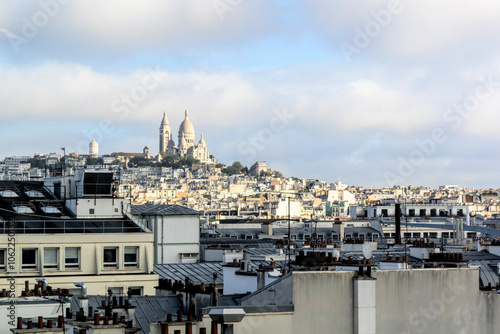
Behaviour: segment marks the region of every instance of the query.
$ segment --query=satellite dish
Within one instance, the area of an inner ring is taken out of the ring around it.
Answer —
[[[364,243],[363,246],[362,251],[365,258],[366,260],[371,259],[373,251],[371,245],[368,243]]]

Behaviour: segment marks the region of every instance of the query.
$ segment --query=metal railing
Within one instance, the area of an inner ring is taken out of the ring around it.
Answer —
[[[93,233],[132,233],[145,232],[142,228],[127,220],[101,221],[97,220],[89,221],[68,220],[48,221],[42,220],[44,221],[16,221],[14,229],[8,227],[8,222],[0,222],[0,233],[5,234],[11,233],[13,232],[17,234],[70,234]]]

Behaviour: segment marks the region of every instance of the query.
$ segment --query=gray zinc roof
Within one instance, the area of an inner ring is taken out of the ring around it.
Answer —
[[[487,287],[489,283],[493,287],[499,284],[499,277],[496,273],[491,266],[491,265],[495,265],[498,263],[497,262],[485,260],[481,260],[483,261],[469,261],[469,265],[475,265],[479,267],[479,270],[480,280],[483,286]]]
[[[222,264],[215,262],[204,262],[202,263],[167,264],[160,264],[154,265],[154,272],[159,275],[160,278],[167,279],[184,281],[187,276],[194,284],[204,283],[208,284],[213,282],[213,273],[216,272],[218,282],[222,282]]]
[[[172,264],[162,264],[154,265],[154,272],[159,275],[159,279],[167,279],[184,281],[187,276],[194,284],[204,283],[208,284],[213,282],[213,273],[217,272],[217,282],[219,286],[223,284],[223,262],[198,262],[200,263]],[[260,264],[265,265],[269,265],[269,263],[265,261],[251,261],[251,265],[254,270],[258,268]],[[275,263],[277,267],[285,267],[286,263],[283,261],[279,261]]]
[[[178,205],[174,204],[175,205],[163,205],[147,204],[142,205],[132,205],[131,209],[132,215],[157,215],[161,216],[184,215],[193,215],[198,216],[202,215],[202,212]]]

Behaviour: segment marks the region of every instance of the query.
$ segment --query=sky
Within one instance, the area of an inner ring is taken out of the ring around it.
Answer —
[[[500,112],[500,44],[496,43],[500,29],[500,3],[491,0],[465,1],[424,0],[420,1],[236,0],[106,0],[59,0],[17,1],[0,0],[0,156],[31,155],[37,152],[62,154],[62,146],[69,152],[88,153],[88,145],[93,138],[99,143],[99,153],[140,152],[146,145],[155,156],[159,149],[159,127],[163,112],[167,112],[175,141],[186,108],[195,128],[197,142],[202,132],[211,154],[226,165],[236,161],[248,166],[259,160],[289,176],[333,182],[339,177],[346,184],[368,187],[386,187],[394,185],[436,186],[447,184],[480,188],[500,188],[498,144]]]

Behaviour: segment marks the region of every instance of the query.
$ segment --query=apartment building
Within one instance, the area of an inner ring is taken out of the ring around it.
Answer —
[[[26,280],[33,284],[36,278],[45,278],[53,288],[69,289],[76,294],[81,290],[74,287],[73,282],[84,282],[90,294],[105,294],[110,290],[117,294],[130,292],[134,294],[153,294],[159,278],[153,272],[153,233],[133,220],[130,214],[130,200],[115,197],[116,186],[113,173],[107,170],[80,170],[75,176],[55,178],[43,182],[25,181],[0,181],[0,279],[0,289],[22,291]]]

